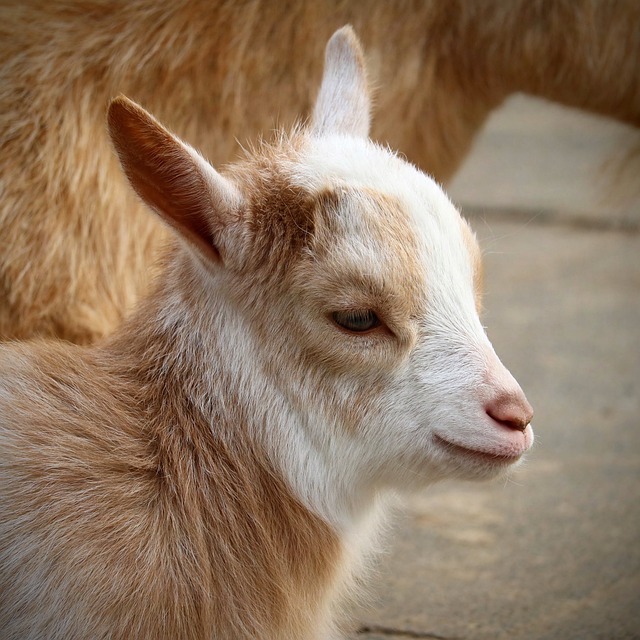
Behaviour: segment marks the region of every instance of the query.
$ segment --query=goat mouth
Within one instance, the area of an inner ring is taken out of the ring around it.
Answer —
[[[453,443],[443,438],[436,434],[432,437],[442,451],[443,448],[445,452],[453,456],[470,460],[487,463],[495,465],[509,465],[519,461],[525,451],[518,453],[498,453],[468,448],[458,444]]]

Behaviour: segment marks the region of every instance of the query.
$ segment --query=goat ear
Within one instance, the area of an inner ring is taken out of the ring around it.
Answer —
[[[357,37],[351,26],[345,26],[334,33],[327,45],[325,55],[325,68],[320,90],[314,108],[311,127],[316,135],[339,133],[363,137],[368,137],[370,122],[370,98],[363,52]]]
[[[138,105],[124,96],[119,96],[111,102],[108,111],[108,124],[110,135],[124,171],[137,194],[208,261],[221,261],[220,252],[224,228],[232,221],[241,204],[242,199],[236,187],[212,168],[196,151],[170,133],[148,113]]]

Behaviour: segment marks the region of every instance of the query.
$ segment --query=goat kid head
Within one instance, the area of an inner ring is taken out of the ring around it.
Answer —
[[[249,377],[260,377],[261,397],[246,402],[276,404],[288,418],[265,429],[264,438],[279,444],[271,448],[285,470],[294,468],[293,457],[304,458],[302,475],[324,470],[351,487],[411,489],[445,477],[476,479],[496,476],[519,460],[532,443],[532,410],[519,386],[497,357],[478,317],[481,277],[480,255],[473,233],[437,184],[406,161],[368,139],[370,99],[362,52],[353,31],[347,26],[335,33],[327,45],[324,75],[310,125],[250,152],[247,158],[218,174],[196,151],[163,128],[151,115],[123,96],[112,101],[108,116],[109,131],[127,177],[141,198],[172,227],[183,242],[179,254],[191,267],[189,283],[182,283],[198,301],[200,317],[224,314],[224,332],[234,344],[223,346],[215,336],[218,359],[234,357],[239,388]]]

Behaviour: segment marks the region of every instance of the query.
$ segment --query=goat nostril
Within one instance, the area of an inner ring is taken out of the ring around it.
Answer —
[[[523,419],[519,419],[515,418],[507,419],[498,418],[489,411],[486,413],[496,422],[511,429],[515,430],[524,431],[529,423],[530,422]]]
[[[493,420],[502,425],[513,430],[524,431],[531,421],[533,413],[532,409],[527,403],[523,405],[514,403],[496,402],[485,408],[486,412]]]

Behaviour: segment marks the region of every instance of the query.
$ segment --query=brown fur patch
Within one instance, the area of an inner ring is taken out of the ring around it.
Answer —
[[[419,314],[424,305],[426,290],[425,272],[415,234],[412,230],[412,222],[401,204],[396,198],[370,188],[347,189],[343,187],[340,192],[324,199],[328,205],[324,213],[322,227],[314,237],[313,248],[314,255],[325,264],[324,272],[335,272],[336,293],[346,283],[351,283],[353,291],[364,297],[353,306],[370,306],[399,336],[411,341],[411,336],[405,333],[406,325]],[[345,242],[338,234],[347,238],[347,242],[366,242],[367,255],[354,260],[346,246],[344,253],[336,252],[335,242]],[[346,221],[341,225],[340,218]]]
[[[290,269],[293,263],[300,258],[300,253],[310,242],[315,230],[317,208],[322,206],[322,194],[317,195],[293,183],[290,171],[298,160],[297,155],[298,137],[290,139],[284,139],[273,145],[261,144],[252,157],[233,167],[232,178],[243,185],[246,207],[244,223],[249,233],[252,258],[251,264],[243,265],[247,272],[255,274],[260,271],[267,277],[278,280]]]

